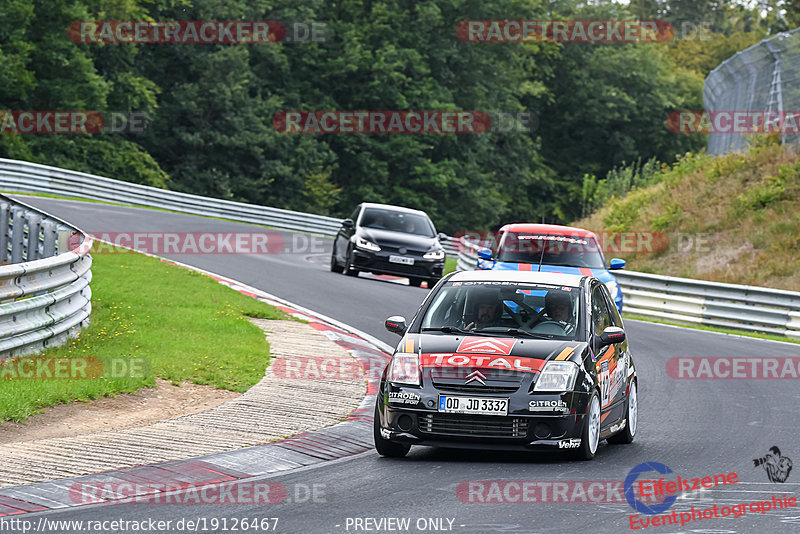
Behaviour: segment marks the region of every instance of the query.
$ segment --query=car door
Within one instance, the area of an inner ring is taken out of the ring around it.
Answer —
[[[334,244],[337,261],[344,265],[346,260],[347,252],[351,237],[354,233],[362,207],[362,205],[358,205],[349,218],[353,223],[352,227],[348,227],[343,224],[340,227],[335,238],[335,242]]]
[[[604,285],[598,282],[594,284],[591,295],[592,322],[591,326],[592,336],[592,349],[595,355],[595,364],[601,392],[601,428],[619,420],[622,416],[623,402],[625,392],[627,365],[627,350],[623,351],[621,347],[624,343],[616,343],[600,348],[599,335],[609,326],[617,326],[610,308],[613,304],[607,290]]]

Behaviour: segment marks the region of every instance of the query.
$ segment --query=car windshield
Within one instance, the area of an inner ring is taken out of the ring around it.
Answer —
[[[537,337],[561,339],[578,339],[579,288],[508,282],[450,282],[441,288],[426,311],[421,323],[422,331],[462,332],[480,334],[501,334],[516,337]]]
[[[360,226],[364,228],[378,229],[411,234],[427,237],[432,237],[435,235],[432,223],[426,216],[413,213],[395,211],[376,208],[366,208],[361,218]]]
[[[499,261],[515,263],[541,264],[547,265],[581,267],[605,269],[604,261],[597,242],[594,238],[588,237],[508,232],[503,237],[496,256]]]

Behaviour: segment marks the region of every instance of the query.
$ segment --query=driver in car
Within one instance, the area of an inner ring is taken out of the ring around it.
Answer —
[[[469,323],[464,330],[481,330],[489,326],[494,326],[496,321],[501,315],[501,302],[495,296],[484,296],[476,302],[476,314],[477,320]]]
[[[564,327],[566,327],[572,324],[572,300],[568,293],[558,290],[549,290],[545,297],[545,320],[549,320],[557,322]]]

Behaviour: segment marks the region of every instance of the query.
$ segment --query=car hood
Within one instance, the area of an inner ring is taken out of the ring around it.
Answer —
[[[462,367],[473,369],[490,369],[525,372],[538,372],[548,360],[556,359],[562,361],[574,359],[578,362],[587,344],[581,341],[547,340],[493,336],[475,336],[435,334],[409,334],[401,342],[399,349],[404,352],[422,352],[421,364],[423,368]]]
[[[426,252],[435,246],[439,248],[439,243],[437,237],[429,237],[385,230],[360,228],[358,231],[359,236],[380,246],[386,246],[398,248],[402,247],[410,250]]]

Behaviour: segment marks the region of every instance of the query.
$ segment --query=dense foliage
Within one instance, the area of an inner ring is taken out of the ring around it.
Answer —
[[[720,0],[667,3],[645,0],[629,4],[531,0],[273,0],[5,0],[0,3],[0,110],[89,110],[143,113],[151,119],[145,132],[107,132],[78,135],[0,134],[0,157],[29,160],[187,192],[325,214],[345,215],[361,200],[395,203],[427,210],[442,231],[490,227],[511,220],[568,221],[582,214],[581,193],[585,175],[601,176],[627,162],[655,160],[668,163],[705,145],[703,137],[672,134],[663,124],[670,110],[702,108],[702,80],[709,70],[732,53],[789,24],[777,5],[766,15]],[[476,110],[533,113],[539,124],[531,131],[410,135],[372,134],[283,134],[273,129],[272,118],[280,110]],[[325,24],[324,42],[285,42],[278,44],[79,44],[68,39],[68,25],[81,20],[268,20]],[[671,42],[659,44],[475,43],[459,41],[454,28],[464,19],[629,19],[637,17],[671,19],[679,32]],[[703,35],[683,33],[679,21],[710,21]]]

